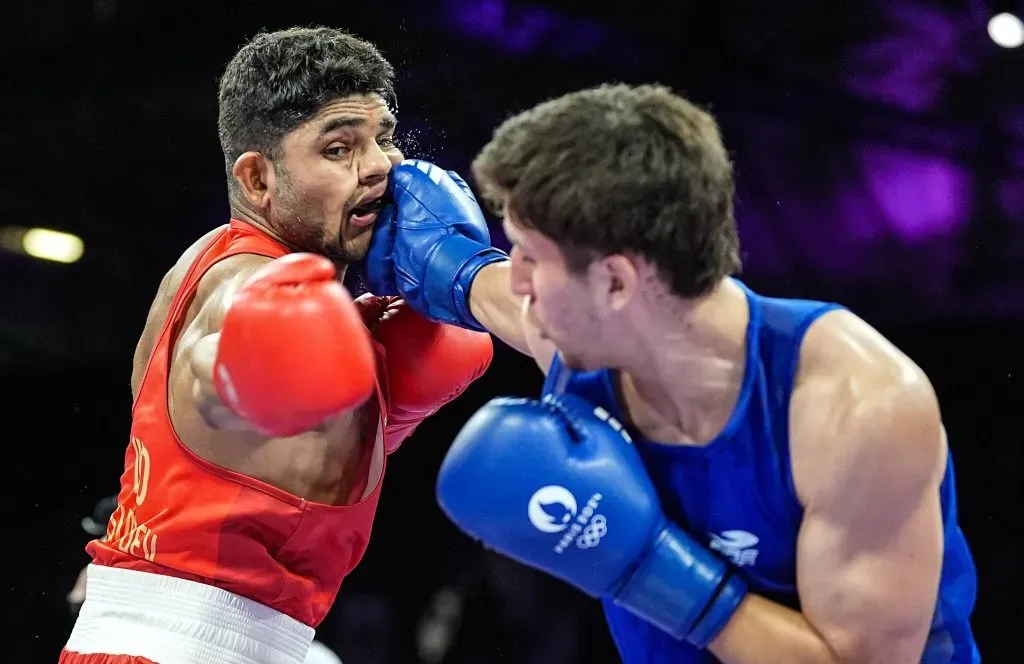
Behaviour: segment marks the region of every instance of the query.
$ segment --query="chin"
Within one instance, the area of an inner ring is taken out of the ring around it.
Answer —
[[[344,243],[344,249],[345,253],[351,256],[356,260],[362,260],[367,255],[370,245],[372,237],[372,227],[366,229],[356,237],[349,240]]]
[[[583,364],[578,357],[560,351],[559,354],[561,358],[563,366],[564,366],[568,369],[575,371],[582,371],[586,370]]]
[[[562,360],[563,365],[567,368],[574,371],[588,371],[596,368],[582,356],[580,354],[565,350],[559,347],[559,354]]]
[[[564,366],[574,371],[592,371],[604,368],[612,368],[615,364],[611,357],[599,349],[592,348],[588,351],[582,351],[579,349],[567,349],[556,345],[559,349],[559,353]]]
[[[371,233],[367,232],[355,238],[339,243],[333,243],[325,247],[324,253],[332,260],[346,264],[352,264],[363,260],[367,255],[370,243]]]
[[[573,371],[582,372],[593,371],[602,368],[602,364],[588,361],[578,356],[562,354],[562,360],[564,365],[569,369]]]

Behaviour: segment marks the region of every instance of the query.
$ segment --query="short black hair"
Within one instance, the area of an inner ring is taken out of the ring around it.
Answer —
[[[580,273],[598,256],[632,252],[650,261],[675,295],[691,298],[708,293],[723,278],[740,270],[739,243],[733,208],[734,184],[733,169],[713,116],[660,85],[604,85],[554,98],[503,122],[473,162],[473,174],[485,197],[497,213],[510,212],[514,221],[544,234],[559,244],[571,269]]]
[[[244,44],[231,60],[220,80],[218,130],[229,182],[233,183],[231,172],[236,158],[247,151],[258,151],[272,159],[279,158],[282,139],[288,133],[315,116],[324,105],[341,97],[376,94],[381,96],[390,109],[395,110],[394,69],[374,45],[342,30],[328,27],[295,28],[273,32],[261,32]]]

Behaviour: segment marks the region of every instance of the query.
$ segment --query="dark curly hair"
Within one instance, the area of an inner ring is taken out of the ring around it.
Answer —
[[[393,112],[396,106],[393,68],[374,45],[341,30],[327,27],[296,28],[273,32],[261,32],[240,48],[227,66],[219,85],[219,136],[230,186],[235,184],[230,172],[237,157],[248,151],[259,151],[272,160],[280,157],[281,142],[285,135],[316,115],[320,108],[338,98],[356,95],[379,94]]]
[[[662,86],[603,85],[550,100],[505,121],[474,160],[473,174],[482,192],[497,213],[511,212],[516,222],[539,231],[559,244],[571,269],[581,273],[596,256],[633,252],[651,262],[676,296],[694,297],[708,293],[723,277],[739,272],[739,242],[733,211],[734,180],[732,166],[713,116]]]

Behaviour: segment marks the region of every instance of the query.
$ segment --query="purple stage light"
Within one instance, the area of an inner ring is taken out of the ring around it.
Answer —
[[[464,37],[484,41],[512,54],[541,53],[561,60],[572,61],[590,58],[606,57],[608,52],[615,51],[617,60],[628,59],[643,50],[640,45],[605,26],[593,21],[574,17],[547,8],[521,3],[509,3],[504,0],[446,0],[443,8],[444,24]]]
[[[965,223],[972,206],[971,175],[963,168],[940,156],[919,154],[882,145],[864,145],[858,151],[858,158],[867,188],[894,233],[906,242],[913,243],[954,232]]]
[[[985,25],[976,12],[958,13],[907,2],[886,4],[889,23],[888,30],[870,41],[850,47],[847,57],[847,87],[853,93],[875,100],[890,103],[911,111],[922,111],[934,108],[941,99],[953,75],[976,72],[980,63],[981,44],[975,43],[978,32]]]

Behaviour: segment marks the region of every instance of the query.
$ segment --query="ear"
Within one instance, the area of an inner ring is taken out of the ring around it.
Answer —
[[[639,276],[636,266],[628,257],[620,254],[613,254],[602,258],[591,264],[591,284],[594,291],[593,295],[600,308],[608,312],[617,312],[623,310],[632,300],[638,288]]]
[[[272,186],[274,177],[274,170],[272,165],[264,155],[255,151],[249,151],[239,156],[233,166],[232,173],[242,192],[249,203],[257,209],[262,209],[270,205],[269,192]]]

